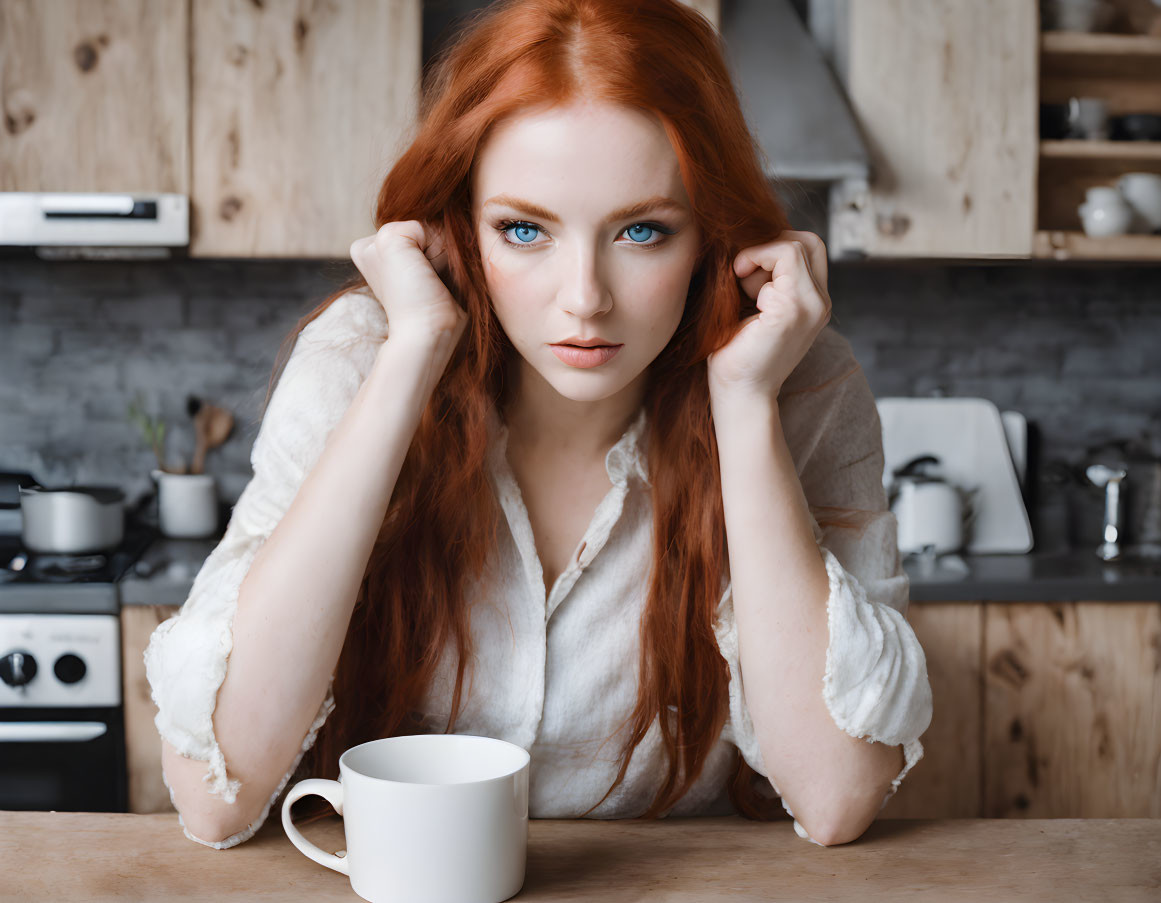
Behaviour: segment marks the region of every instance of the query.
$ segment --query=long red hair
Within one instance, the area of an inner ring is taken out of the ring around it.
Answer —
[[[564,103],[579,97],[628,105],[657,115],[669,135],[703,240],[681,323],[668,346],[651,365],[645,395],[654,518],[653,575],[641,624],[640,689],[616,779],[603,799],[624,779],[630,756],[657,718],[670,767],[643,818],[663,816],[694,784],[727,719],[729,671],[712,630],[728,562],[718,459],[707,388],[706,356],[730,340],[740,320],[756,310],[740,288],[731,266],[738,249],[777,238],[789,221],[762,169],[762,151],[748,129],[717,32],[703,16],[673,0],[500,0],[474,15],[432,63],[413,139],[385,178],[378,195],[374,224],[414,219],[442,224],[449,257],[449,287],[469,315],[467,328],[420,421],[367,566],[335,675],[335,706],[298,773],[335,778],[341,752],[364,741],[421,731],[420,701],[448,640],[455,638],[459,659],[448,732],[453,731],[472,642],[463,592],[466,578],[485,571],[502,514],[486,476],[487,411],[506,406],[504,374],[516,354],[491,309],[470,209],[470,171],[492,124],[528,105]],[[753,771],[739,753],[727,789],[736,810],[750,818],[786,817],[767,780]],[[267,402],[300,330],[347,290],[367,285],[360,276],[343,286],[299,322],[280,350]],[[322,799],[310,797],[315,817],[331,810]]]

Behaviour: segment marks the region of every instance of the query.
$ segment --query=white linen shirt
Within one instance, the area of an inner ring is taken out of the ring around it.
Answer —
[[[599,800],[617,775],[619,750],[638,691],[639,624],[649,586],[652,540],[652,503],[648,480],[645,408],[604,458],[610,485],[565,571],[546,589],[527,510],[506,458],[507,427],[491,412],[489,477],[507,521],[499,539],[501,585],[465,584],[478,660],[454,732],[501,738],[530,751],[529,816],[535,818],[577,818]],[[828,325],[789,379],[779,403],[783,427],[811,510],[820,505],[863,509],[865,528],[824,530],[813,524],[829,575],[827,672],[819,689],[837,726],[851,735],[904,747],[905,764],[883,800],[884,806],[924,752],[919,738],[931,722],[932,702],[924,652],[905,617],[910,589],[896,546],[896,520],[886,506],[880,421],[873,396],[846,340]],[[369,371],[387,332],[385,313],[365,289],[345,293],[301,332],[268,407],[251,452],[254,475],[237,500],[224,536],[202,565],[181,610],[156,628],[143,655],[160,733],[183,755],[206,762],[208,791],[234,803],[238,788],[213,732],[212,717],[233,641],[232,626],[239,587],[257,552],[280,520]],[[728,718],[698,780],[668,815],[721,815],[735,813],[725,791],[735,746],[754,770],[768,776],[744,697],[730,582],[725,577],[714,630],[730,672]],[[623,782],[589,817],[638,817],[655,795],[666,766],[657,719],[633,755]],[[254,824],[219,843],[197,838],[178,820],[189,839],[221,850],[243,843],[264,823],[335,704],[332,676],[328,691],[294,761]],[[447,726],[456,665],[454,643],[449,641],[424,702],[437,732]],[[798,836],[817,844],[796,820]]]

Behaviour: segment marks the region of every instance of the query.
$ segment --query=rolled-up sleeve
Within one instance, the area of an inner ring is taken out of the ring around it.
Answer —
[[[829,635],[821,694],[836,725],[851,736],[903,748],[905,763],[878,808],[882,809],[924,753],[920,739],[932,719],[932,697],[924,652],[906,617],[910,585],[898,551],[896,518],[888,507],[883,481],[884,460],[881,427],[873,393],[845,338],[828,325],[795,373],[779,403],[783,429],[811,512],[813,532],[825,562],[829,584],[827,604]],[[768,778],[742,691],[732,599],[728,587],[719,607],[718,640],[731,674],[729,735],[751,767]],[[795,821],[796,834],[814,842],[802,827]]]
[[[154,721],[160,735],[184,756],[206,762],[208,792],[234,804],[241,783],[229,777],[228,766],[214,733],[212,719],[233,642],[232,626],[240,587],[257,553],[283,517],[369,371],[386,334],[385,315],[372,295],[351,291],[341,296],[302,330],[271,397],[251,452],[253,476],[235,503],[225,534],[203,563],[180,610],[155,629],[144,652],[145,670],[157,712]],[[333,676],[326,695],[295,761],[270,801],[276,798],[334,707]],[[220,843],[210,843],[185,832],[190,839],[219,848],[235,845],[253,833],[265,818],[271,803],[248,831]]]

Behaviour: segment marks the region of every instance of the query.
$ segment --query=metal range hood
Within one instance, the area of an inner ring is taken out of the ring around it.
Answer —
[[[870,158],[845,92],[812,32],[818,34],[828,48],[833,35],[842,36],[835,20],[845,12],[844,0],[811,0],[809,7],[810,30],[791,0],[722,0],[720,32],[726,45],[747,119],[767,156],[770,168],[766,175],[773,179],[827,182],[854,180],[865,183],[870,178]]]
[[[844,90],[831,71],[844,72],[846,47],[845,30],[847,0],[718,0],[717,20],[747,120],[768,157],[772,170],[767,176],[789,180],[828,182],[850,179],[867,181],[869,156]],[[425,67],[469,16],[488,6],[483,0],[426,0],[423,5],[423,62]]]

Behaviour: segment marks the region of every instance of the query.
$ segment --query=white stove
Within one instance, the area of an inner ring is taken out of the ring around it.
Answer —
[[[129,808],[122,689],[120,606],[117,583],[157,536],[156,529],[145,524],[127,525],[122,545],[108,554],[75,556],[38,555],[23,548],[19,536],[0,535],[0,810],[124,812]]]

